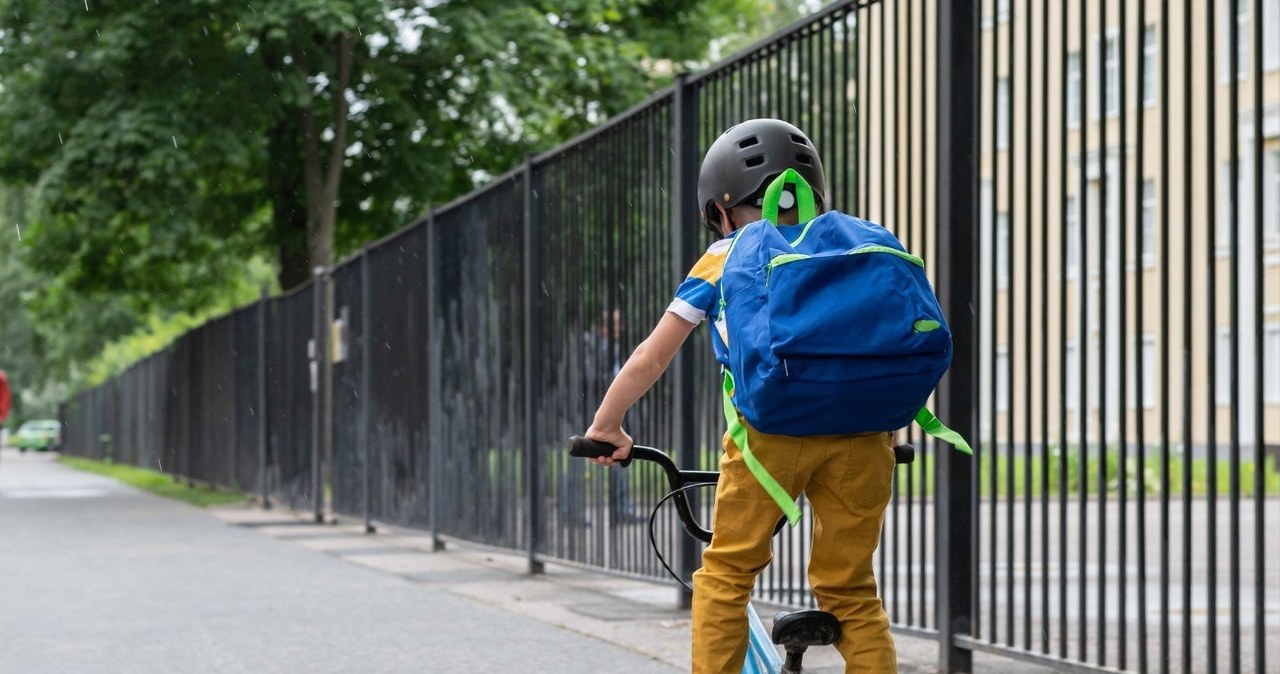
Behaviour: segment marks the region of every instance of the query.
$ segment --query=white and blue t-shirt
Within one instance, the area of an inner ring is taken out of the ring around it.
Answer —
[[[717,362],[728,363],[727,332],[723,318],[720,314],[720,293],[719,284],[732,240],[732,235],[714,242],[692,268],[687,277],[676,290],[675,297],[666,310],[695,325],[709,319],[714,327],[712,341]]]

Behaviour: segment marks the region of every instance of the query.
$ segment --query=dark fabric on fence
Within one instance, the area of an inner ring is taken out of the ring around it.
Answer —
[[[272,329],[268,338],[267,397],[269,438],[268,483],[271,496],[285,505],[302,510],[310,510],[314,504],[311,482],[312,435],[311,418],[313,405],[307,343],[312,336],[314,319],[312,284],[308,283],[286,296],[272,299],[269,316]]]
[[[258,393],[259,349],[259,310],[257,305],[251,305],[235,312],[232,316],[234,331],[233,365],[234,373],[234,417],[235,486],[244,491],[256,493],[260,491],[260,464],[259,431],[264,419]]]
[[[365,396],[361,389],[361,370],[364,366],[362,322],[363,316],[362,295],[361,260],[336,268],[332,274],[334,318],[343,322],[341,330],[335,330],[333,336],[342,342],[337,345],[331,344],[331,348],[342,349],[344,360],[333,364],[333,433],[332,506],[336,512],[363,515],[365,482],[365,454],[361,443]]]
[[[442,453],[437,464],[442,472],[439,478],[440,533],[516,549],[527,544],[524,522],[526,483],[523,431],[524,357],[523,343],[524,289],[523,185],[520,180],[503,180],[479,197],[436,215],[432,228],[436,295],[430,332],[439,348],[433,354],[432,366],[438,369],[438,398],[433,408],[435,448]]]
[[[413,526],[426,526],[430,516],[428,492],[429,472],[426,384],[428,375],[426,357],[427,350],[425,230],[417,226],[368,251],[371,268],[371,291],[370,379],[372,389],[368,392],[372,425],[371,456],[373,475],[373,518],[392,523]]]

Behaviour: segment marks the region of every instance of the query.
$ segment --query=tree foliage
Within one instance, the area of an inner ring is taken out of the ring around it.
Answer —
[[[696,66],[715,48],[771,30],[800,12],[803,0],[443,0],[427,4],[414,0],[88,0],[80,2],[0,0],[0,181],[35,188],[24,228],[22,263],[42,277],[29,301],[47,337],[61,330],[90,337],[60,350],[67,362],[144,323],[153,312],[197,312],[225,297],[265,259],[273,260],[280,288],[308,278],[311,268],[409,222],[430,204],[447,201],[519,163],[525,154],[547,148],[632,105],[668,81],[671,72]]]

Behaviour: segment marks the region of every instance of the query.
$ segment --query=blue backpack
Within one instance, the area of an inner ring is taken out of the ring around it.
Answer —
[[[800,513],[794,502],[750,453],[745,428],[739,423],[737,412],[759,432],[799,436],[895,431],[915,420],[929,433],[971,454],[963,438],[944,427],[924,406],[952,360],[952,337],[919,258],[909,254],[886,228],[833,210],[816,217],[812,190],[798,173],[789,169],[768,186],[764,201],[764,219],[738,230],[726,258],[721,283],[721,314],[729,353],[724,374],[724,408],[730,431],[749,468],[795,525]],[[787,183],[794,184],[802,227],[792,241],[776,225],[779,199]]]

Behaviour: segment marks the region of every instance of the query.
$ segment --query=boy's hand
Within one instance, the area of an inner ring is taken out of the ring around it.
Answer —
[[[601,465],[612,465],[627,459],[630,454],[633,443],[632,438],[619,426],[611,428],[598,428],[594,425],[584,433],[586,438],[596,441],[611,444],[617,448],[611,457],[597,457],[592,460]]]

